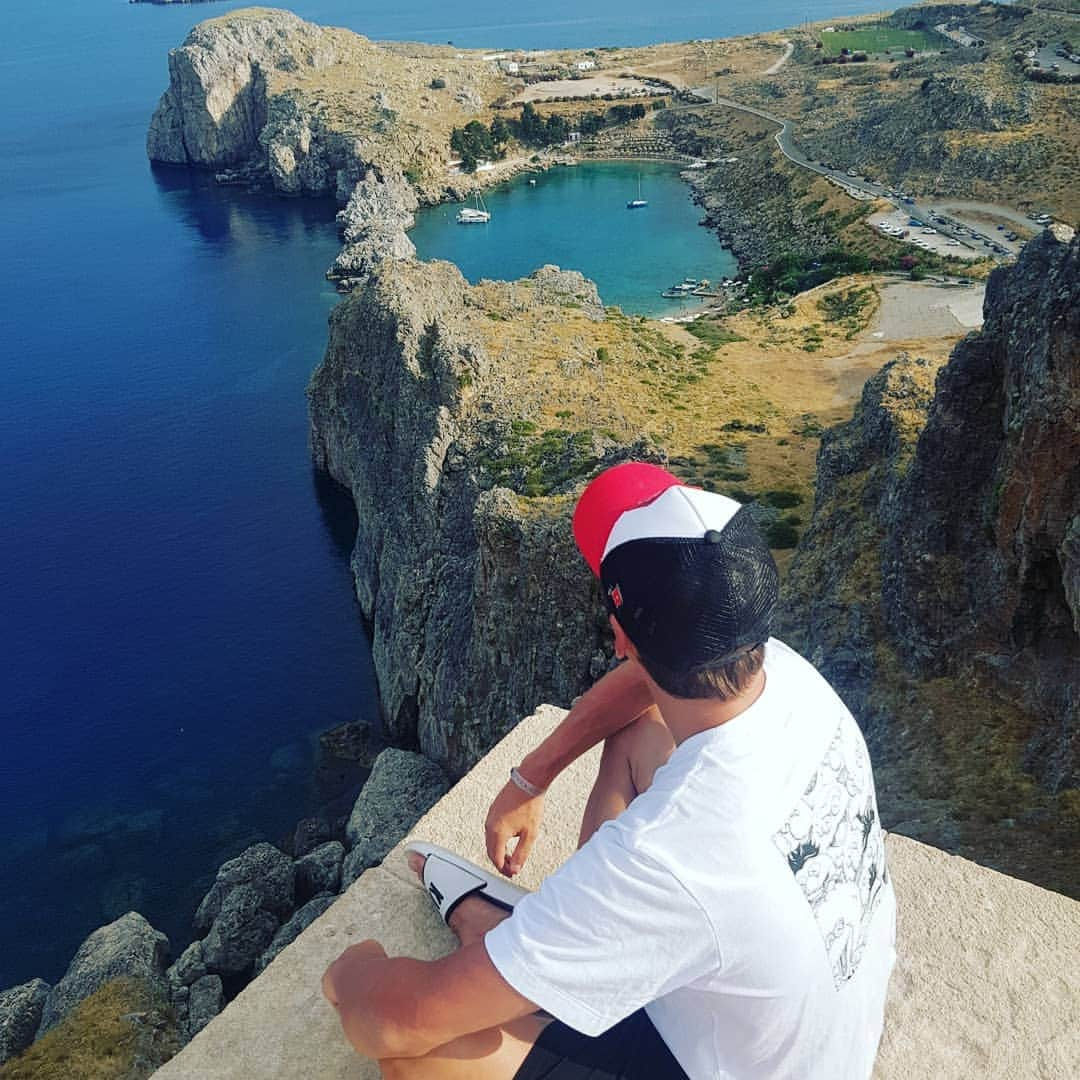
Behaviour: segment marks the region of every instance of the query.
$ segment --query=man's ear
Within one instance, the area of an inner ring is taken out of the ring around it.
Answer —
[[[615,654],[618,659],[630,658],[637,661],[639,657],[635,647],[614,615],[609,615],[609,623],[612,629],[614,637],[614,646]]]

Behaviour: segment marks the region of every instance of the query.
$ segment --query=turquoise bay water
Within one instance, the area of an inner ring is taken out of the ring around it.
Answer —
[[[97,926],[134,906],[183,947],[195,905],[218,864],[259,836],[275,840],[317,805],[310,778],[313,734],[341,720],[376,716],[375,688],[346,563],[354,526],[348,498],[311,473],[303,386],[326,346],[326,315],[338,299],[321,276],[339,247],[333,206],[246,195],[181,171],[151,170],[145,156],[146,124],[168,80],[167,55],[196,23],[244,4],[132,6],[121,0],[8,4],[0,83],[0,343],[0,886],[0,989],[32,977],[59,978],[80,941]],[[579,268],[598,281],[606,302],[662,311],[656,291],[684,276],[720,277],[726,257],[696,221],[684,187],[663,168],[643,167],[648,211],[626,212],[637,178],[599,166],[548,173],[534,190],[493,193],[494,220],[486,231],[442,230],[466,273],[517,276],[546,261]],[[549,0],[539,9],[475,0],[450,8],[433,0],[296,0],[296,14],[379,38],[447,41],[466,47],[578,47],[732,35],[875,9],[877,0],[765,0],[752,4],[689,0],[671,9],[635,0]]]
[[[533,177],[537,185],[531,186],[523,175],[483,195],[492,219],[484,225],[461,225],[456,222],[457,203],[422,209],[410,234],[421,257],[453,261],[471,282],[485,278],[514,279],[530,273],[540,261],[578,270],[597,283],[603,302],[631,312],[655,316],[679,313],[697,305],[660,297],[663,290],[687,277],[715,282],[736,272],[735,258],[720,246],[715,236],[697,224],[702,211],[692,203],[687,185],[680,179],[677,167],[657,162],[590,162],[571,167],[560,166]],[[626,203],[638,196],[639,180],[641,196],[649,202],[645,208],[627,210]]]

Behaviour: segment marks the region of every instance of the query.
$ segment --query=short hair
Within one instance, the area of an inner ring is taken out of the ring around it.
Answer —
[[[639,659],[646,671],[658,686],[672,696],[685,699],[713,699],[725,701],[733,699],[746,690],[764,665],[765,653],[765,643],[760,643],[718,663],[686,672],[675,671],[638,652]]]

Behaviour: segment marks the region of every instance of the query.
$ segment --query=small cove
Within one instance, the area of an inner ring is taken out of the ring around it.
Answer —
[[[736,260],[707,229],[698,226],[701,210],[695,206],[675,164],[649,161],[598,161],[522,175],[483,194],[492,221],[479,225],[459,225],[455,218],[460,205],[454,202],[420,210],[410,235],[422,259],[444,259],[455,263],[471,283],[483,278],[511,280],[524,277],[545,262],[580,271],[597,283],[604,304],[622,307],[625,311],[654,317],[684,313],[702,303],[662,299],[662,291],[687,277],[715,282],[736,272]],[[641,196],[649,202],[645,208],[629,210],[625,203],[637,197],[640,182]]]

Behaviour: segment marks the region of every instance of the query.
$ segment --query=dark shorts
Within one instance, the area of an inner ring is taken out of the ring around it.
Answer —
[[[592,1037],[580,1034],[557,1020],[547,1025],[516,1074],[513,1080],[687,1080],[686,1075],[643,1010],[639,1010],[599,1036]]]

